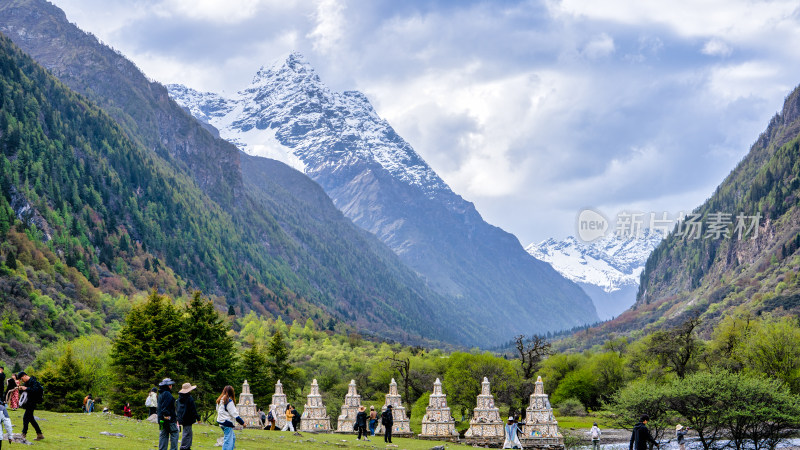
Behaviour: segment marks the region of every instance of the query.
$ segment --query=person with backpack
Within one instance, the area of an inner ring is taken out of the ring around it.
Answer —
[[[234,421],[243,426],[245,421],[240,417],[235,405],[235,394],[232,386],[228,385],[223,390],[216,402],[217,406],[217,416],[216,420],[219,426],[222,428],[224,437],[223,440],[222,450],[233,450],[235,447]]]
[[[295,431],[300,431],[301,415],[294,406],[292,406],[292,424]]]
[[[357,440],[361,440],[362,433],[366,441],[371,441],[368,437],[367,430],[367,418],[366,409],[363,405],[359,406],[357,416],[356,414],[355,428],[358,432]]]
[[[393,421],[392,404],[388,404],[386,409],[381,415],[381,423],[384,428],[384,439],[385,443],[392,443],[392,433]]]
[[[24,408],[22,436],[26,439],[29,424],[32,425],[38,436],[33,440],[43,440],[44,437],[34,415],[35,409],[43,400],[43,386],[37,381],[36,377],[32,377],[23,371],[17,373],[17,378],[23,385],[18,387],[23,393],[24,399],[20,399],[21,406]]]
[[[592,445],[592,450],[599,450],[599,444],[600,440],[601,432],[596,422],[594,422],[592,427],[589,433],[591,437]]]
[[[175,383],[171,378],[166,378],[159,383],[159,391],[157,411],[157,418],[160,429],[159,438],[159,450],[167,450],[168,446],[172,450],[178,450],[178,436],[179,434],[177,422],[177,415],[175,405],[175,399],[171,393],[172,387]]]
[[[157,414],[158,398],[157,392],[157,388],[153,387],[150,392],[149,392],[145,402],[145,406],[149,408],[149,416],[153,416],[151,415]]]
[[[639,422],[634,427],[630,441],[629,450],[648,450],[648,443],[652,443],[655,447],[659,447],[658,443],[651,435],[646,425],[649,420],[649,416],[644,413],[641,417]]]
[[[198,387],[185,382],[179,392],[179,398],[177,404],[177,420],[182,429],[180,450],[191,450],[193,438],[193,424],[199,421],[200,417],[197,411],[196,404],[190,392]]]
[[[273,406],[268,413],[266,417],[266,424],[265,429],[274,430],[272,431],[276,430],[276,419],[275,415],[274,406]]]

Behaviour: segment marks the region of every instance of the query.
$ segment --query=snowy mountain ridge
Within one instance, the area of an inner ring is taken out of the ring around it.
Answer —
[[[533,243],[526,247],[526,251],[536,258],[549,264],[565,277],[581,285],[593,299],[601,318],[609,318],[618,314],[634,303],[640,277],[648,257],[663,238],[663,233],[646,229],[641,236],[624,239],[611,235],[593,242],[587,243],[570,236],[563,240],[547,239],[537,244]],[[614,302],[610,301],[608,296],[597,291],[614,296]]]
[[[229,99],[214,93],[199,92],[181,85],[169,85],[168,89],[173,99],[197,118],[215,127],[223,138],[233,143],[248,154],[267,157],[281,161],[313,177],[314,171],[352,165],[356,162],[375,162],[399,180],[419,188],[429,197],[456,197],[449,187],[384,119],[380,118],[364,94],[357,91],[334,92],[324,85],[314,70],[301,54],[294,52],[284,61],[260,68],[249,85]],[[347,144],[347,148],[331,149],[326,146],[329,134],[337,134]],[[297,130],[310,131],[298,138]],[[456,199],[448,198],[450,204]]]

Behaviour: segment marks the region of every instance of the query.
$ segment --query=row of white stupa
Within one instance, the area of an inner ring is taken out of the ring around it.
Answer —
[[[546,394],[544,393],[542,380],[539,376],[526,413],[526,419],[521,424],[524,447],[563,447],[563,437],[560,433]],[[481,392],[477,398],[477,404],[464,440],[471,443],[495,443],[504,439],[504,422],[491,394],[489,381],[484,376]],[[439,379],[436,379],[418,438],[425,439],[457,441],[459,437]],[[322,401],[317,382],[314,378],[301,418],[300,431],[317,432],[332,432],[330,418]],[[392,378],[382,411],[392,404],[394,422],[392,434],[399,437],[412,437],[407,415],[398,392],[397,383]],[[343,404],[335,433],[352,433],[358,410],[361,405],[361,398],[352,379]],[[260,418],[248,384],[245,379],[237,407],[247,427],[260,428],[264,426]],[[288,402],[282,384],[278,381],[268,411],[272,410],[278,428],[282,428],[286,421],[284,413]],[[375,434],[383,434],[379,419]]]

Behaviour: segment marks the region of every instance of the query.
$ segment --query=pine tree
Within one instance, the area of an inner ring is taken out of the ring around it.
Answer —
[[[239,379],[248,381],[256,404],[268,404],[272,390],[271,378],[268,369],[266,356],[261,350],[259,344],[254,344],[243,353],[239,365]]]
[[[184,349],[181,355],[181,359],[185,364],[184,371],[185,377],[199,387],[195,394],[199,405],[211,407],[216,394],[226,385],[230,384],[233,373],[235,352],[233,339],[227,334],[229,327],[227,323],[215,309],[211,301],[203,299],[200,292],[196,291],[186,308],[183,318],[181,338]]]
[[[17,268],[17,263],[15,255],[13,251],[14,250],[9,250],[9,251],[6,256],[5,264],[8,268],[12,270],[16,270]]]
[[[234,316],[236,315],[234,307],[231,303],[228,308],[227,315],[230,316]]]
[[[289,349],[280,330],[277,330],[270,342],[267,350],[268,366],[270,378],[270,386],[280,380],[284,386],[285,393],[290,396],[294,394],[300,387],[300,379],[301,375],[297,369],[293,367],[288,363],[289,353]]]
[[[124,325],[114,342],[111,354],[112,366],[115,370],[116,378],[113,382],[114,398],[116,402],[124,402],[139,398],[162,379],[167,377],[178,379],[181,375],[185,358],[181,351],[183,346],[180,313],[168,298],[160,295],[154,290],[145,302],[133,307],[127,317]],[[131,402],[132,408],[140,415],[146,411],[143,402]]]
[[[48,365],[40,373],[40,380],[46,387],[47,391],[43,403],[44,409],[62,412],[70,412],[76,410],[82,402],[83,397],[91,392],[91,386],[87,386],[87,378],[83,373],[81,367],[74,358],[72,347],[68,345],[63,355],[57,363]]]

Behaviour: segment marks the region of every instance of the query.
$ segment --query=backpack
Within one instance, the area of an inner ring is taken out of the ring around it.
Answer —
[[[267,416],[267,421],[271,422],[275,420],[274,416],[272,411],[270,410]]]
[[[387,426],[388,424],[388,415],[390,412],[388,409],[382,413],[381,416],[381,423],[383,426]]]

